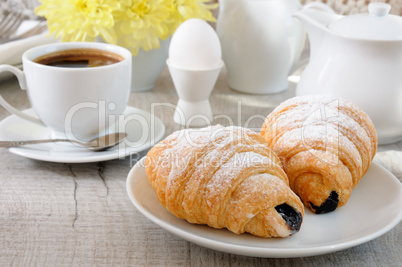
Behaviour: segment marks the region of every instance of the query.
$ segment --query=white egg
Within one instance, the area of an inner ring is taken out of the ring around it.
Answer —
[[[169,63],[174,66],[190,70],[201,70],[214,68],[219,66],[222,61],[221,57],[222,57],[221,47],[219,39],[214,29],[205,21],[198,19],[191,19],[184,22],[178,27],[173,36],[170,44],[169,53]]]

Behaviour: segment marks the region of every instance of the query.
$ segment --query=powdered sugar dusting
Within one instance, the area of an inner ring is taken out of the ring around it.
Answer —
[[[260,165],[258,166],[264,165],[273,166],[274,163],[268,158],[253,152],[248,152],[244,153],[239,153],[234,155],[227,163],[223,164],[219,170],[215,174],[207,186],[208,191],[215,192],[212,194],[222,194],[221,190],[222,191],[226,189],[232,185],[237,178],[244,169]]]
[[[356,154],[359,154],[354,143],[345,136],[339,131],[339,125],[352,131],[361,136],[367,136],[357,122],[348,116],[340,112],[339,107],[345,105],[343,100],[328,96],[317,95],[317,96],[296,97],[286,101],[277,108],[278,111],[283,109],[287,106],[292,106],[292,108],[281,114],[275,129],[277,133],[283,133],[278,142],[281,146],[288,147],[293,145],[302,143],[308,148],[314,148],[314,144],[317,140],[329,145],[332,144],[351,151]],[[354,155],[361,160],[360,155]]]
[[[185,129],[175,132],[166,138],[165,142],[170,144],[170,149],[165,149],[160,157],[172,163],[172,168],[169,176],[169,180],[173,180],[181,176],[186,170],[189,164],[193,164],[193,160],[199,157],[204,157],[204,150],[209,149],[209,152],[227,145],[243,138],[250,138],[250,136],[258,136],[258,134],[246,128],[236,126],[224,127],[219,125],[198,129]],[[268,148],[266,144],[260,143],[261,146]],[[255,146],[260,145],[256,143]]]
[[[368,159],[371,160],[374,155],[370,153],[375,150],[371,148],[372,143],[371,138],[373,135],[368,116],[363,113],[357,106],[345,100],[331,96],[317,95],[296,97],[288,100],[279,105],[267,118],[263,130],[264,135],[271,147],[283,159],[289,160],[296,153],[303,151],[307,151],[310,153],[302,153],[307,156],[314,155],[321,161],[333,160],[325,163],[337,165],[340,162],[349,168],[354,180],[358,181],[365,170],[362,170],[363,166],[368,168],[369,164]],[[332,161],[338,158],[342,161]],[[327,154],[329,157],[322,157]],[[335,157],[329,155],[329,153],[335,156]]]

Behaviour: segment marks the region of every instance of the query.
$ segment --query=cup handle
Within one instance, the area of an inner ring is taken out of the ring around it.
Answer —
[[[15,108],[11,105],[0,95],[0,105],[2,105],[6,110],[15,115],[21,118],[40,125],[45,127],[45,125],[39,118],[26,114]],[[26,83],[26,81],[24,73],[19,69],[15,67],[8,65],[0,65],[0,72],[7,71],[11,72],[12,73],[17,77],[19,84],[22,90],[24,90],[27,88]]]

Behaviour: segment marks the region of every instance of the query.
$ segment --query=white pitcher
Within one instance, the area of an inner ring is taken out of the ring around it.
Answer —
[[[304,44],[305,36],[302,24],[291,15],[302,7],[299,0],[221,0],[217,26],[217,31],[222,47],[222,54],[228,73],[228,83],[231,88],[244,93],[261,94],[277,93],[288,89],[288,76],[292,67],[299,57]]]
[[[347,99],[356,104],[368,114],[376,127],[379,144],[387,144],[402,140],[402,77],[401,73],[402,67],[402,17],[389,14],[391,6],[384,3],[370,3],[368,13],[357,14],[346,16],[335,14],[327,5],[315,6],[306,5],[304,9],[294,14],[305,24],[311,44],[311,51],[310,62],[302,74],[296,91],[296,95],[324,94],[336,96]]]

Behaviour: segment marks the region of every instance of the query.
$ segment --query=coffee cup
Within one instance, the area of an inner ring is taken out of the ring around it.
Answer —
[[[26,90],[31,105],[38,117],[31,116],[13,107],[0,96],[0,104],[10,112],[17,116],[34,123],[46,126],[52,130],[54,137],[60,136],[85,141],[97,136],[107,130],[116,121],[116,117],[123,114],[129,98],[131,83],[131,63],[132,55],[127,49],[114,45],[102,43],[74,42],[70,43],[56,43],[35,47],[26,51],[22,56],[23,71],[10,65],[0,65],[0,72],[7,71],[12,72],[18,79],[21,89]]]

